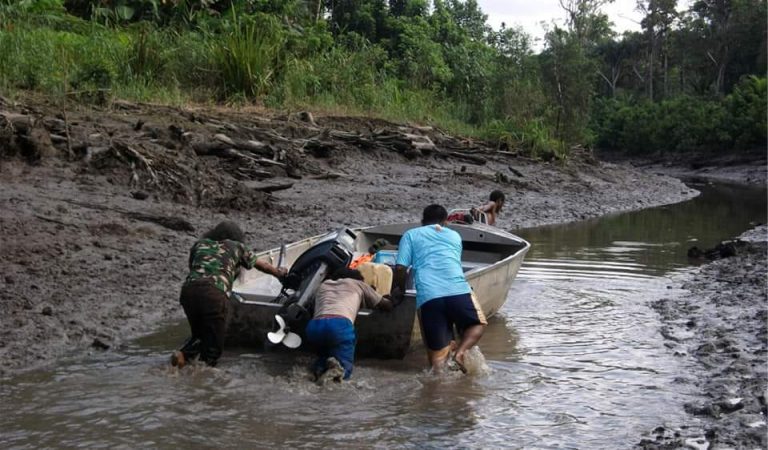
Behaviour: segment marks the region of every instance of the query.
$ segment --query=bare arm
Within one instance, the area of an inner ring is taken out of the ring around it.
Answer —
[[[384,296],[377,305],[376,308],[383,311],[390,311],[392,310],[394,306],[392,301],[387,297],[389,296]]]
[[[407,267],[400,265],[396,265],[393,275],[392,292],[390,296],[395,302],[399,302],[403,299],[406,289],[407,271]]]
[[[479,210],[484,213],[495,212],[496,203],[492,202],[489,202],[477,208]]]
[[[370,307],[385,311],[391,311],[393,304],[389,297],[390,296],[380,296],[373,288],[362,281],[358,281],[362,290],[363,299],[362,303],[364,307]]]
[[[273,276],[278,278],[283,277],[287,274],[287,270],[284,268],[278,268],[266,262],[257,259],[253,265],[253,267],[262,272],[267,273]]]

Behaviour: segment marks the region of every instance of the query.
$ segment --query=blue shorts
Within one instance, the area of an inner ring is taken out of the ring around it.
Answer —
[[[425,343],[430,350],[436,351],[446,348],[454,338],[454,325],[460,337],[466,329],[472,326],[487,323],[484,315],[470,293],[464,294],[442,297],[429,300],[420,307],[419,312],[420,323]]]
[[[326,362],[328,357],[333,357],[337,359],[344,369],[344,379],[348,379],[352,374],[356,341],[356,334],[354,325],[349,319],[342,317],[329,317],[310,320],[305,329],[306,338],[318,357],[311,370],[318,376],[327,370]]]

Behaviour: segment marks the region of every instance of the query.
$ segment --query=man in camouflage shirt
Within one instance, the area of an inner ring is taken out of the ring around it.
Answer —
[[[182,348],[174,352],[171,358],[171,365],[183,367],[187,360],[199,354],[200,359],[210,366],[215,366],[222,352],[225,334],[228,300],[231,289],[241,266],[249,269],[254,268],[277,277],[286,276],[286,269],[277,268],[263,261],[258,261],[253,253],[244,246],[244,235],[238,225],[230,221],[224,221],[206,233],[193,246],[190,252],[189,265],[190,271],[182,287],[180,301],[190,325],[192,336]]]

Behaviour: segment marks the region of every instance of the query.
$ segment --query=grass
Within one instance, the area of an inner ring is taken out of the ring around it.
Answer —
[[[388,56],[382,49],[372,46],[349,50],[336,46],[299,57],[288,50],[289,42],[280,24],[271,16],[233,17],[223,20],[219,30],[182,29],[159,29],[145,23],[113,28],[78,19],[40,23],[29,20],[0,18],[0,54],[6,55],[6,62],[0,66],[0,90],[7,95],[14,91],[33,91],[56,97],[74,98],[87,102],[103,102],[113,98],[174,105],[222,103],[241,105],[252,103],[278,109],[326,111],[338,114],[371,116],[398,122],[408,122],[432,125],[452,134],[496,139],[507,138],[510,145],[518,145],[527,139],[494,132],[495,128],[472,126],[460,114],[463,109],[454,104],[441,93],[410,88],[387,69]]]

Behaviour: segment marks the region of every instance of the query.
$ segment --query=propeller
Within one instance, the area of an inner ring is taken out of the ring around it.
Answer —
[[[301,338],[298,334],[291,332],[289,327],[287,327],[284,318],[276,314],[275,319],[279,327],[277,331],[267,333],[268,340],[273,344],[277,344],[281,343],[287,347],[294,349],[299,347],[302,342]]]

